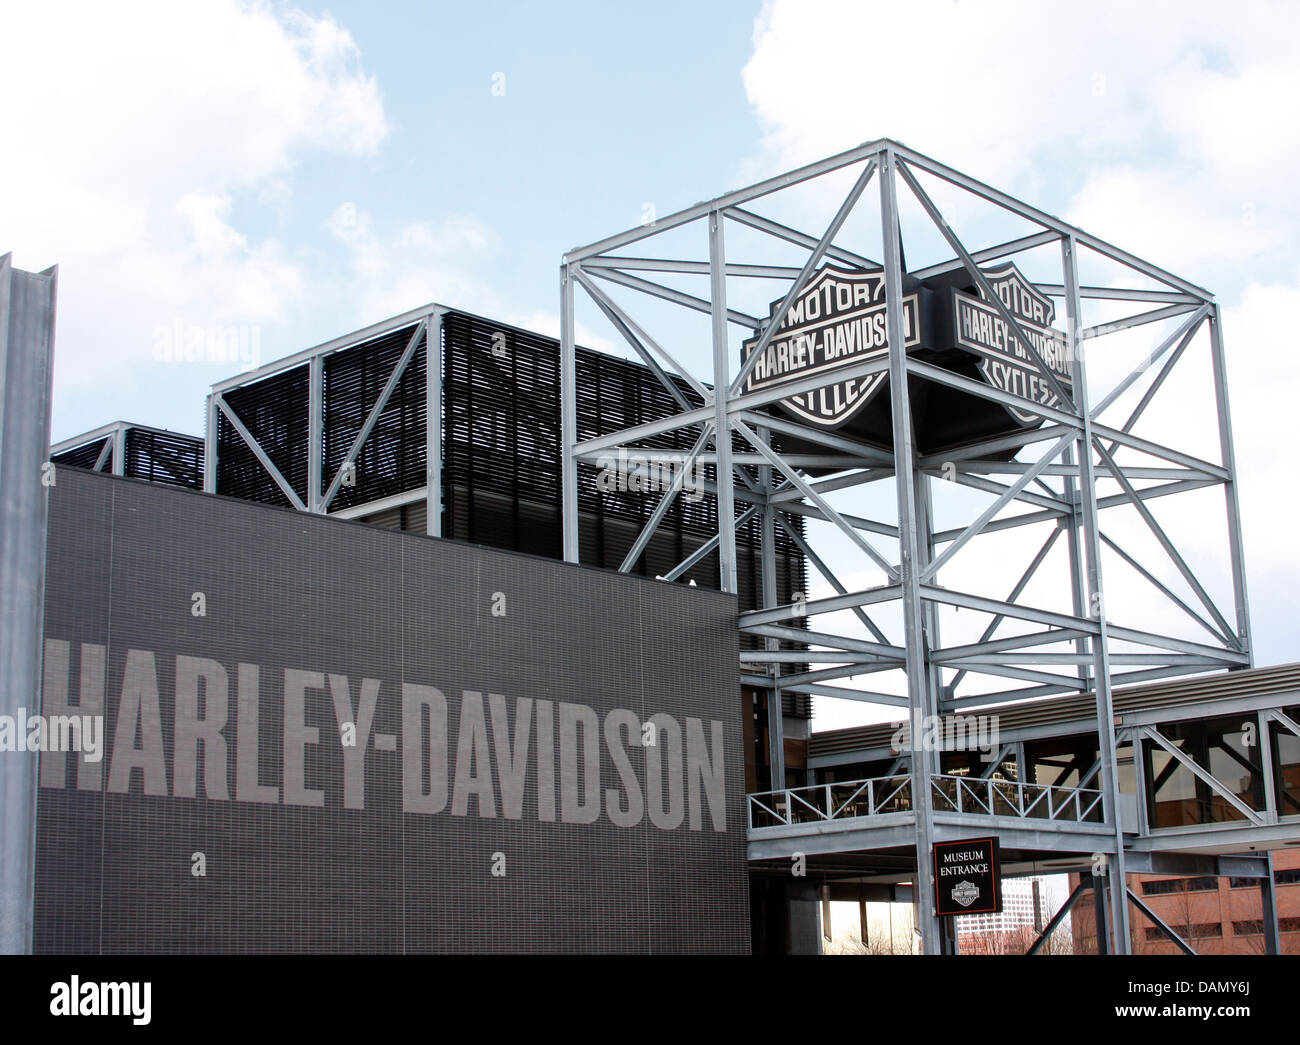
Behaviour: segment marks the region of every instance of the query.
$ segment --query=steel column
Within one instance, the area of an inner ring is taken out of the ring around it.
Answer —
[[[125,474],[126,447],[125,439],[127,427],[123,424],[118,424],[111,438],[113,448],[112,457],[112,466],[111,471],[113,475],[121,476]]]
[[[933,877],[930,860],[934,838],[933,810],[929,779],[938,772],[936,752],[916,750],[917,741],[925,735],[925,718],[937,712],[935,697],[930,691],[930,675],[925,646],[921,581],[924,566],[919,538],[914,474],[916,466],[908,386],[902,280],[901,241],[898,214],[895,153],[889,147],[880,153],[878,164],[881,219],[884,247],[887,329],[893,443],[900,538],[900,578],[907,657],[907,682],[911,705],[913,752],[911,772],[916,824],[916,873],[917,921],[925,954],[942,953],[941,927],[933,904]]]
[[[426,535],[442,536],[443,417],[443,330],[445,312],[437,315],[436,331],[431,318],[426,337]]]
[[[203,490],[207,493],[217,493],[217,480],[218,442],[217,436],[218,414],[216,399],[217,393],[213,392],[207,395],[203,478]]]
[[[1282,953],[1278,919],[1275,871],[1272,850],[1264,852],[1266,876],[1260,880],[1261,910],[1262,929],[1265,941],[1266,954],[1277,955]]]
[[[561,442],[560,453],[562,496],[562,543],[564,560],[570,562],[579,562],[579,531],[576,446],[577,442],[576,397],[576,356],[574,322],[574,292],[572,276],[568,262],[561,265],[560,276],[561,300],[560,318]]]
[[[759,486],[766,499],[761,512],[761,609],[775,608],[779,602],[775,565],[776,561],[775,524],[776,509],[772,505],[772,468],[766,464],[759,467]],[[767,693],[767,716],[769,732],[769,762],[773,788],[785,786],[783,699],[780,684],[780,664],[768,668],[774,673],[773,686]],[[768,652],[780,650],[780,638],[768,636],[763,641]],[[758,428],[755,433],[763,443],[770,443],[770,432],[765,428]]]
[[[48,489],[43,479],[48,461],[57,276],[55,267],[38,274],[13,269],[10,255],[0,256],[0,660],[5,676],[0,692],[0,713],[16,718],[21,708],[31,715],[40,714],[41,694]],[[0,954],[32,952],[38,753],[14,752],[0,756]]]
[[[1118,805],[1118,775],[1109,656],[1109,634],[1102,587],[1099,530],[1091,425],[1085,370],[1079,342],[1080,306],[1076,245],[1073,236],[1065,236],[1061,243],[1066,299],[1066,326],[1067,348],[1071,360],[1074,403],[1082,422],[1078,445],[1082,534],[1089,592],[1089,608],[1096,617],[1099,632],[1089,639],[1094,657],[1093,667],[1103,799],[1103,815],[1114,831],[1117,848],[1106,869],[1112,878],[1110,893],[1116,953],[1127,954],[1130,948],[1126,874],[1124,868],[1124,840]]]
[[[709,215],[709,240],[715,425],[713,435],[717,456],[716,472],[717,484],[716,504],[719,539],[720,588],[723,592],[736,593],[738,589],[735,542],[734,481],[731,457],[732,446],[727,397],[729,382],[729,337],[726,302],[725,250],[722,212],[714,209]]]
[[[323,435],[324,390],[323,383],[323,356],[315,355],[309,362],[308,443],[308,476],[307,507],[309,512],[318,513],[322,511]]]
[[[1253,648],[1250,639],[1249,608],[1245,564],[1236,476],[1235,451],[1231,426],[1227,387],[1226,362],[1223,348],[1220,310],[1217,304],[1213,307],[1210,317],[1211,354],[1212,358],[1221,450],[1221,462],[1230,474],[1224,485],[1238,637],[1253,666]]]
[[[1105,955],[1109,953],[1109,919],[1107,914],[1106,891],[1106,879],[1104,875],[1092,874],[1091,879],[1094,901],[1095,920],[1097,933],[1097,955]]]

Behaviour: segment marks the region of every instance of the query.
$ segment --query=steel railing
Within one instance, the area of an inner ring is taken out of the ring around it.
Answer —
[[[856,819],[912,811],[911,776],[904,774],[850,781],[829,783],[747,795],[747,825],[750,829]],[[932,798],[935,813],[955,813],[1083,823],[1103,823],[1102,792],[1094,789],[1053,786],[1011,781],[942,775],[931,778]]]
[[[1077,822],[1101,823],[1103,819],[1102,792],[1094,789],[1065,787],[1002,780],[942,775],[932,778],[932,799],[936,813],[952,812],[956,813]]]
[[[747,795],[748,825],[749,829],[875,816],[911,810],[911,777],[904,774],[853,781],[830,783]]]

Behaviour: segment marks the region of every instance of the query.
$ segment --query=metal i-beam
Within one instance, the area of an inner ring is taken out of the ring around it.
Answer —
[[[1024,398],[974,378],[964,376],[914,358],[907,361],[907,368],[910,373],[936,383],[957,389],[977,398],[999,403],[1007,407],[1023,408],[1025,404]],[[1039,416],[1067,427],[1078,428],[1078,418],[1057,406],[1035,403],[1033,407]],[[955,450],[948,457],[957,461],[963,451]],[[934,457],[924,459],[923,463],[928,467],[928,461],[937,457],[943,459],[945,455],[934,455]]]
[[[997,311],[1023,349],[1026,357],[1035,365],[1064,408],[1071,398],[1057,377],[1046,364],[1034,343],[1028,338],[1019,321],[993,289],[987,278],[966,250],[946,220],[905,163],[899,163],[899,172],[916,198],[955,253],[961,258],[969,274],[986,298],[989,305]]]
[[[1006,601],[1013,602],[1018,598],[1033,577],[1060,535],[1061,531],[1058,527],[1052,531],[1014,586]],[[977,645],[987,645],[995,632],[1005,618],[1005,614],[996,614],[982,634]],[[966,674],[965,669],[957,672],[949,686],[949,693],[954,692]],[[935,656],[941,653],[946,651],[938,651]]]
[[[971,253],[971,257],[976,263],[981,264],[1024,252],[1038,246],[1057,242],[1059,235],[1052,231],[1043,231],[1015,239],[996,246]],[[919,280],[926,280],[939,275],[961,270],[964,266],[963,260],[958,257],[922,269],[912,270],[909,274]],[[1041,290],[1047,292],[1042,285],[1036,285]]]
[[[442,536],[443,491],[443,349],[444,312],[437,315],[437,329],[431,324],[426,337],[426,387],[425,391],[426,449],[426,534],[430,536]]]
[[[775,531],[776,513],[771,504],[772,470],[767,464],[759,467],[759,488],[768,500],[761,508],[761,594],[762,608],[770,608],[778,604]],[[766,694],[766,707],[769,737],[769,767],[772,788],[785,785],[784,734],[783,700],[779,674],[774,674],[772,687]],[[780,639],[768,636],[764,641],[766,651],[774,654],[780,651]],[[770,437],[767,429],[759,428],[757,435],[766,442]]]
[[[115,439],[111,436],[104,440],[103,445],[92,470],[97,471],[101,471],[106,463],[111,460],[115,444]]]
[[[1137,560],[1103,532],[1100,536],[1103,542],[1114,551],[1130,566],[1215,638],[1224,641],[1228,641],[1228,637],[1217,629],[1163,583]]]
[[[700,452],[704,447],[712,430],[712,424],[706,424],[696,442],[688,453],[685,461],[681,468],[673,478],[671,486],[663,495],[623,560],[619,568],[619,572],[629,572],[633,568],[658,527],[683,488],[689,471],[694,468]]]
[[[1043,929],[1035,941],[1027,951],[1027,955],[1037,954],[1045,944],[1071,910],[1082,895],[1089,891],[1089,886],[1081,881]]]
[[[1174,304],[1157,309],[1086,328],[1080,331],[1080,340],[1090,340],[1135,327],[1186,314],[1197,308],[1197,304]]]
[[[1058,233],[1140,273],[1201,300],[1210,300],[1211,296],[1208,291],[1077,228],[1045,212],[964,174],[911,148],[886,140],[907,162],[975,195]]]
[[[126,453],[126,425],[120,424],[116,426],[112,438],[113,447],[112,466],[112,474],[119,476],[125,475]]]
[[[1180,342],[1177,352],[1179,355],[1194,336],[1202,320],[1210,313],[1209,306],[1203,306],[1192,315],[1172,333],[1102,399],[1091,411],[1095,420],[1134,383],[1152,367],[1175,342]]]
[[[673,581],[684,574],[714,551],[720,543],[720,535],[715,534],[707,540],[684,560],[662,577],[666,581]],[[758,505],[751,505],[736,519],[737,530],[747,523],[759,510]]]
[[[815,553],[795,527],[791,526],[784,518],[778,516],[777,520],[787,535],[798,547],[805,557],[832,587],[839,595],[848,595],[848,590],[824,561]],[[889,643],[887,636],[859,606],[854,606],[851,611],[869,631],[882,643]]]
[[[565,261],[571,262],[615,250],[632,243],[707,217],[712,213],[734,207],[875,156],[885,141],[882,139],[854,147],[841,153],[726,194],[663,217],[656,217],[653,226],[635,228],[605,238],[592,244],[570,250],[565,256]]]
[[[1249,821],[1261,825],[1265,823],[1265,818],[1243,802],[1221,781],[1151,727],[1144,727],[1139,731],[1141,736],[1157,744],[1199,780],[1231,805]]]
[[[579,561],[579,521],[578,517],[577,444],[576,360],[573,275],[568,262],[561,265],[560,276],[561,298],[560,318],[561,338],[560,362],[561,398],[561,444],[560,449],[562,517],[562,546],[565,561],[575,563]]]
[[[733,205],[725,211],[726,216],[731,220],[790,243],[809,249],[815,248],[818,243],[817,239],[750,211]],[[839,247],[829,246],[824,255],[834,260],[871,271],[879,271],[880,265],[875,261]],[[795,275],[800,270],[794,269],[791,274]]]
[[[1098,442],[1096,448],[1111,475],[1119,484],[1141,517],[1189,586],[1213,618],[1220,630],[1220,637],[1229,645],[1235,644],[1231,628],[1183,558],[1166,535],[1113,458]]]
[[[1185,337],[1164,362],[1152,383],[1147,388],[1121,427],[1121,431],[1129,434],[1168,377],[1174,371],[1192,339]],[[1119,444],[1113,442],[1109,448],[1113,455]],[[1136,470],[1130,469],[1130,474],[1137,476]],[[1094,411],[1095,416],[1100,411]]]
[[[900,538],[900,564],[897,576],[901,587],[912,736],[923,736],[926,719],[937,711],[937,695],[929,692],[930,677],[924,632],[921,578],[925,565],[919,540],[915,480],[916,459],[908,385],[903,293],[902,252],[896,184],[897,158],[891,146],[881,151],[878,162],[881,225],[884,249],[889,382]],[[930,858],[934,840],[933,804],[930,781],[939,769],[936,752],[918,751],[913,755],[911,771],[915,821],[917,921],[925,954],[939,954],[943,946],[940,923],[933,904],[934,884]]]
[[[834,522],[836,517],[856,529],[896,539],[898,535],[897,527],[871,519],[867,519],[841,511],[837,511],[829,515],[816,505],[790,501],[782,501],[778,505],[781,512],[785,514],[813,518],[827,522]]]
[[[841,595],[788,604],[767,609],[740,613],[738,620],[739,627],[743,630],[759,625],[850,609],[856,606],[870,605],[897,600],[900,596],[900,588],[896,583]]]
[[[320,511],[326,512],[342,484],[349,464],[355,464],[355,459],[376,425],[415,353],[420,341],[430,326],[429,317],[425,317],[417,327],[393,370],[344,459],[340,468],[320,502]]]
[[[1228,473],[1224,486],[1224,491],[1238,639],[1239,645],[1247,654],[1250,666],[1254,664],[1250,632],[1250,622],[1245,563],[1236,475],[1235,451],[1231,425],[1227,386],[1226,364],[1222,341],[1221,318],[1219,308],[1215,304],[1210,319],[1210,338],[1220,442],[1221,459]]]
[[[306,512],[308,508],[266,453],[257,440],[225,400],[223,394],[216,394],[215,399],[216,407],[224,414],[239,435],[285,496],[298,511]],[[215,443],[215,432],[212,437]]]
[[[703,403],[709,404],[713,395],[684,367],[623,310],[588,279],[580,268],[572,273],[579,283],[619,332],[657,377],[682,410],[690,410],[693,404],[688,403],[676,384],[655,359],[650,351],[657,352],[668,366],[694,389]]]
[[[1093,672],[1102,781],[1103,814],[1114,833],[1115,851],[1108,867],[1111,878],[1110,894],[1115,950],[1125,955],[1130,948],[1123,828],[1118,805],[1119,786],[1109,654],[1109,633],[1103,598],[1096,483],[1092,456],[1093,435],[1085,371],[1079,345],[1080,306],[1076,240],[1067,235],[1061,240],[1061,254],[1066,292],[1067,350],[1072,365],[1073,403],[1083,424],[1076,449],[1080,466],[1080,535],[1086,567],[1087,588],[1084,606],[1096,614],[1097,633],[1089,639],[1094,657]]]
[[[984,525],[1019,495],[1038,473],[1031,469],[1018,478],[1009,488],[991,504],[927,567],[922,576],[922,582],[932,582],[940,569],[970,540],[981,532]],[[1073,440],[1073,434],[1062,437],[1040,460],[1041,465],[1045,466]]]
[[[735,508],[733,470],[730,458],[732,443],[725,391],[728,386],[729,364],[729,339],[725,267],[726,263],[722,213],[716,210],[708,216],[712,331],[714,406],[714,442],[717,455],[717,488],[716,505],[719,541],[720,586],[722,591],[732,593],[738,592],[738,579],[735,540]]]
[[[316,355],[309,360],[308,438],[307,456],[308,460],[308,471],[307,510],[313,513],[322,513],[323,452],[324,448],[323,429],[324,397],[323,372],[324,356]]]
[[[0,712],[11,719],[39,714],[41,703],[48,488],[45,480],[50,442],[50,416],[58,271],[54,267],[38,274],[14,269],[10,254],[0,256],[0,660],[5,678],[0,690]],[[33,943],[38,755],[34,752],[8,751],[0,755],[0,954],[31,953]]]
[[[707,275],[710,271],[708,263],[688,260],[605,255],[586,259],[581,264],[583,268],[606,268],[636,271],[663,271],[688,274]],[[728,277],[742,277],[780,279],[794,279],[801,269],[791,266],[756,265],[729,263],[724,271]]]
[[[875,160],[868,160],[862,172],[837,211],[822,237],[814,248],[753,348],[730,387],[733,393],[739,392],[778,330],[795,298],[803,289],[869,183],[875,171]]]
[[[1128,898],[1141,912],[1185,954],[1194,956],[1197,952],[1171,928],[1154,912],[1131,890],[1126,888]]]
[[[798,489],[823,512],[828,520],[832,522],[880,567],[891,580],[896,580],[899,574],[896,568],[857,532],[856,528],[849,523],[814,489],[769,448],[762,443],[752,431],[742,421],[732,421],[735,427],[794,487]]]
[[[217,393],[209,393],[206,398],[203,477],[203,491],[209,493],[217,493],[217,480],[218,441],[217,437],[218,419]]]
[[[633,276],[617,269],[592,269],[591,274],[606,281],[622,285],[634,290],[704,313],[712,313],[709,301],[652,281]],[[758,318],[732,309],[725,309],[723,313],[727,322],[736,324],[751,329],[757,329],[762,323]]]

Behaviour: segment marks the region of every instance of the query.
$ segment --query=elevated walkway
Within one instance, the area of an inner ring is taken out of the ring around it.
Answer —
[[[1226,873],[1238,873],[1262,852],[1300,843],[1300,663],[1114,690],[1121,787],[1118,804],[1129,871],[1177,873],[1183,867],[1219,868],[1219,857],[1245,856],[1249,859],[1222,861]],[[945,772],[929,778],[936,841],[993,834],[1012,863],[1083,867],[1097,855],[1115,852],[1115,831],[1106,822],[1102,790],[1098,786],[1098,747],[1092,695],[981,709],[986,748],[943,752]],[[812,734],[809,746],[809,773],[819,783],[746,796],[749,858],[756,862],[856,853],[854,867],[870,876],[876,867],[870,854],[882,855],[879,871],[895,871],[893,856],[915,845],[914,785],[909,751],[897,749],[897,723]]]

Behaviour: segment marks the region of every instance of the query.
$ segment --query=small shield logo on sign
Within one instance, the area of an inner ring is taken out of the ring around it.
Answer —
[[[962,880],[952,889],[952,898],[963,907],[970,907],[979,896],[979,890],[974,884],[967,880]]]

